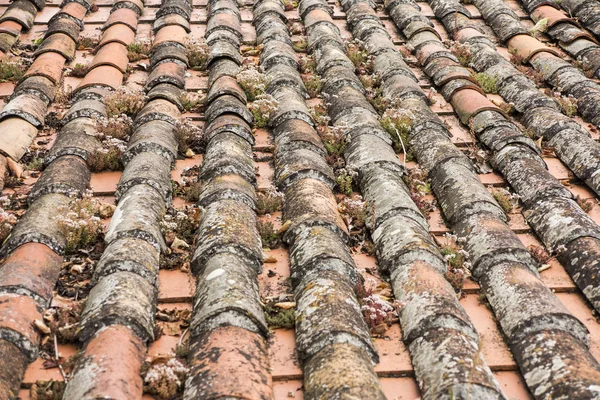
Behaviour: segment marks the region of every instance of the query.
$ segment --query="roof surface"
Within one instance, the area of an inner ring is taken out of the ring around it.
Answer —
[[[0,3],[0,79],[0,173],[3,177],[0,284],[0,399],[172,399],[282,399],[599,398],[600,394],[600,328],[595,315],[600,306],[599,132],[600,114],[600,6],[595,0],[571,1],[431,0],[427,2],[358,0],[237,3],[233,0],[196,1],[76,0],[59,3],[20,0]]]

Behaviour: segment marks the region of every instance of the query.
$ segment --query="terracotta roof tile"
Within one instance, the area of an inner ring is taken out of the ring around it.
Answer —
[[[363,398],[435,398],[447,396],[530,399],[563,392],[582,398],[597,379],[600,329],[592,316],[600,301],[595,294],[600,211],[594,200],[599,186],[597,131],[580,117],[568,116],[574,109],[594,124],[600,93],[595,82],[600,51],[592,34],[560,10],[561,4],[534,0],[500,2],[495,0],[464,5],[455,0],[372,2],[368,0],[302,0],[297,9],[273,0],[241,5],[231,0],[145,2],[98,0],[98,10],[81,20],[89,4],[79,0],[44,9],[21,42],[62,34],[72,39],[90,35],[108,20],[95,53],[76,49],[73,63],[91,66],[86,78],[63,77],[64,57],[54,51],[40,54],[20,84],[4,83],[2,132],[0,166],[19,173],[18,160],[28,165],[17,187],[8,176],[1,206],[10,219],[0,230],[2,236],[17,221],[1,250],[6,257],[0,269],[0,296],[24,299],[37,306],[39,329],[29,344],[14,330],[0,328],[0,355],[15,362],[0,368],[0,397],[33,398],[46,380],[69,378],[65,398],[81,398],[86,390],[98,397],[154,399],[153,375],[173,368],[178,378],[169,389],[184,397],[260,397],[277,399],[352,396]],[[110,143],[99,131],[108,112],[103,99],[117,99],[143,87],[142,110],[124,123],[129,135],[117,144],[120,171],[89,172]],[[91,245],[68,246],[63,217],[79,203],[100,202],[102,233]],[[238,73],[250,65],[266,83],[259,88],[278,102],[266,118],[255,113],[258,103]],[[193,46],[207,32],[208,72],[185,68]],[[154,39],[148,65],[127,62],[126,48],[131,42]],[[8,51],[20,34],[22,24],[8,20],[0,24],[0,40]],[[545,31],[516,46],[527,59],[510,53],[502,44],[527,38],[534,23],[550,17]],[[595,7],[582,0],[582,26],[595,24]],[[381,324],[369,314],[372,304],[392,308]],[[0,314],[28,321],[27,308],[6,307]],[[550,355],[561,358],[560,373],[547,373],[544,363]],[[186,144],[182,141],[191,123],[205,132]],[[106,344],[117,335],[127,346],[122,352]],[[60,369],[54,366],[53,333],[57,333]],[[397,135],[384,116],[401,115]],[[45,350],[22,376],[29,357],[39,348]],[[541,371],[548,379],[544,387],[530,377]],[[74,372],[65,360],[81,351]],[[68,86],[78,87],[67,104]],[[43,158],[43,171],[30,170]],[[78,302],[84,305],[83,319],[78,318]],[[448,49],[443,40],[461,42]],[[68,323],[56,318],[66,312]]]

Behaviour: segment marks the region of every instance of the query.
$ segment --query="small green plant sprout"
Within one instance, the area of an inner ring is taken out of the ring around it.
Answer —
[[[138,90],[133,90],[122,86],[105,97],[104,101],[106,108],[106,113],[109,118],[119,116],[123,114],[133,119],[144,106],[146,101],[146,98],[143,92]]]
[[[578,107],[577,100],[571,95],[567,96],[563,96],[559,93],[555,92],[554,97],[561,107],[565,115],[570,116],[568,117],[575,116],[578,112]]]
[[[98,135],[101,141],[105,137],[115,138],[123,141],[127,141],[132,133],[132,129],[133,120],[125,114],[120,114],[122,115],[113,116],[109,118],[99,118],[95,120],[96,128]]]
[[[345,197],[338,205],[338,210],[345,221],[349,231],[361,231],[365,227],[366,217],[365,203],[360,195],[353,198]]]
[[[376,73],[372,73],[374,74],[364,74],[359,76],[359,78],[361,82],[366,89],[371,89],[379,86],[380,84],[380,75]]]
[[[210,53],[210,50],[207,44],[203,41],[193,39],[189,39],[186,43],[186,50],[189,64],[192,69],[199,71],[205,71],[207,66],[206,64]]]
[[[409,133],[414,119],[414,115],[410,111],[406,111],[393,104],[390,108],[387,108],[380,118],[381,126],[388,132],[394,143],[394,148],[397,154],[401,152],[405,154],[405,162],[411,161],[413,157],[412,153],[409,148]]]
[[[456,56],[460,63],[464,66],[468,66],[472,58],[472,54],[468,46],[455,41],[450,49],[452,53]]]
[[[154,395],[163,400],[173,399],[182,389],[188,370],[183,364],[174,357],[167,360],[163,361],[152,366],[143,374],[144,382],[144,392],[148,394]]]
[[[353,192],[353,187],[354,179],[357,175],[357,173],[349,170],[345,168],[341,168],[335,171],[336,177],[336,184],[337,182],[336,188],[338,192],[347,196],[351,196]]]
[[[112,171],[117,171],[122,170],[121,156],[126,149],[131,132],[131,128],[132,120],[124,114],[116,117],[106,118],[101,118],[96,121],[97,136],[102,146],[97,149],[88,156],[88,165],[93,172]]]
[[[81,50],[87,49],[91,49],[97,46],[99,42],[99,40],[97,37],[81,36],[78,43],[78,49]]]
[[[41,171],[43,168],[43,157],[38,156],[34,156],[31,161],[27,164],[27,169],[31,171]]]
[[[261,45],[242,47],[240,50],[243,57],[260,57],[261,54],[264,47],[264,44],[259,44]]]
[[[82,78],[86,75],[88,70],[88,66],[84,64],[78,63],[77,62],[74,67],[69,70],[68,75],[72,77],[81,78]]]
[[[73,199],[66,210],[61,210],[62,217],[57,221],[59,227],[66,239],[65,254],[73,254],[77,252],[81,249],[86,249],[97,243],[101,239],[103,232],[103,228],[102,221],[100,217],[101,205],[98,201],[93,198],[91,193],[87,193],[81,198]]]
[[[490,75],[486,73],[477,73],[474,77],[480,86],[484,91],[486,93],[494,94],[498,92],[497,78]]]
[[[0,82],[11,82],[15,83],[19,81],[23,76],[25,72],[26,68],[24,64],[18,61],[11,59],[0,60]]]
[[[195,154],[194,149],[201,151],[204,147],[204,131],[197,126],[189,119],[182,119],[176,123],[174,133],[175,138],[178,144],[178,153],[184,157],[193,157]]]
[[[268,77],[264,74],[253,64],[246,64],[236,76],[237,81],[244,90],[249,101],[253,101],[265,93],[269,81]]]
[[[262,242],[263,248],[273,249],[280,246],[280,239],[278,234],[275,230],[272,222],[268,221],[257,220],[256,225],[258,232]]]
[[[305,37],[299,37],[299,38],[293,41],[293,47],[294,51],[299,52],[306,52],[307,46],[308,46],[307,41]]]
[[[144,59],[149,58],[150,52],[151,52],[152,44],[148,41],[137,41],[132,43],[127,46],[128,58],[130,62],[135,62]]]
[[[270,188],[262,192],[258,192],[256,205],[257,209],[257,214],[260,215],[270,214],[281,210],[282,205],[283,201],[283,194],[274,189]]]
[[[384,290],[386,292],[390,289],[382,288],[383,284],[378,285],[374,279],[367,277],[357,285],[356,290],[363,316],[373,335],[383,335],[393,322],[397,321],[399,312],[404,305],[402,302],[393,300],[383,294]]]
[[[188,246],[192,244],[194,238],[194,234],[198,227],[200,216],[200,210],[195,206],[189,206],[184,211],[171,208],[164,216],[160,224],[166,242],[170,245],[177,239],[182,240],[187,244],[181,244],[181,247],[188,248]]]
[[[321,79],[315,74],[305,74],[301,75],[303,82],[308,94],[312,98],[318,97],[321,92],[323,83]]]
[[[327,110],[323,102],[319,102],[319,103],[309,108],[309,111],[313,120],[318,127],[317,129],[327,127],[330,121],[330,119],[327,113]]]
[[[548,18],[544,18],[539,20],[538,20],[536,24],[531,28],[530,27],[529,32],[532,36],[537,37],[541,33],[546,32],[548,25],[549,20]]]
[[[298,57],[298,60],[300,72],[303,74],[315,74],[316,72],[316,64],[313,55],[306,55]]]
[[[253,114],[255,127],[258,128],[263,128],[267,127],[270,119],[271,114],[275,112],[279,104],[277,100],[271,95],[267,94],[262,94],[258,96],[253,102],[249,103],[248,107],[252,114]]]
[[[456,292],[456,293],[460,295],[464,284],[464,280],[471,275],[469,271],[471,266],[467,259],[469,255],[461,246],[457,236],[447,233],[444,236],[443,243],[441,247],[441,253],[448,265],[448,270],[445,275],[448,282],[452,285]]]
[[[426,200],[424,197],[432,192],[431,188],[430,181],[425,171],[417,167],[409,170],[408,173],[403,176],[403,179],[409,190],[411,198],[425,217],[427,218],[430,212],[433,211],[433,206],[432,202]]]
[[[272,329],[293,329],[295,325],[295,315],[296,303],[292,301],[279,301],[279,299],[273,299],[269,300],[263,300],[265,314],[268,326]]]
[[[198,93],[194,94],[190,93],[186,93],[181,99],[183,107],[185,112],[199,112],[203,105],[204,104],[205,96],[201,95]]]
[[[504,212],[508,214],[513,212],[514,208],[518,206],[519,197],[517,194],[513,194],[506,189],[502,188],[498,188],[493,191],[493,196],[497,202],[504,211]]]
[[[298,3],[297,1],[287,0],[283,0],[284,7],[285,11],[291,11],[297,8],[298,7]]]
[[[426,172],[420,168],[416,167],[409,170],[408,173],[403,176],[403,179],[411,193],[415,193],[422,196],[432,193],[430,182]]]
[[[66,386],[66,381],[57,381],[53,380],[45,381],[38,380],[31,386],[30,391],[30,395],[32,400],[62,400]]]
[[[362,41],[355,39],[350,41],[346,41],[345,44],[347,55],[351,62],[355,65],[357,69],[365,69],[369,61],[369,53],[365,50]]]

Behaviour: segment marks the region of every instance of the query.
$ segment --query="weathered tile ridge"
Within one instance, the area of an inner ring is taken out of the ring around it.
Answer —
[[[266,338],[269,333],[258,290],[258,274],[261,270],[263,261],[262,243],[256,227],[256,177],[252,149],[254,138],[251,132],[253,117],[246,104],[246,95],[236,79],[242,60],[240,49],[242,36],[240,14],[237,4],[229,0],[211,0],[208,4],[208,18],[205,35],[209,50],[207,65],[209,72],[209,85],[205,108],[207,146],[198,180],[203,186],[198,202],[203,212],[196,235],[196,246],[192,259],[192,271],[197,279],[196,293],[190,329],[188,363],[190,367],[183,395],[184,399],[248,398],[273,399],[272,379],[270,374]]]
[[[0,169],[2,177],[0,187],[4,188],[4,176],[7,168],[16,173],[15,165],[27,151],[44,123],[46,113],[55,96],[55,90],[61,79],[65,63],[73,58],[80,33],[83,29],[83,19],[89,8],[89,4],[85,3],[65,2],[58,13],[50,20],[48,28],[38,49],[34,54],[34,61],[29,67],[9,98],[8,102],[0,112],[0,129],[3,133],[0,137]],[[27,0],[18,0],[11,4],[0,19],[0,57],[4,57],[18,38],[21,29],[25,30],[30,29],[37,11],[44,7],[45,1],[31,2]],[[11,26],[16,23],[21,26],[18,30]]]
[[[455,18],[446,17],[441,20],[449,32],[456,32],[453,39],[468,47],[472,55],[469,64],[476,70],[496,79],[499,94],[522,114],[521,123],[537,137],[542,137],[553,147],[556,154],[568,167],[596,193],[600,192],[600,180],[595,172],[600,168],[600,147],[587,130],[575,121],[563,114],[556,101],[539,90],[534,83],[497,52],[494,44],[479,31],[469,17],[458,13]],[[454,86],[448,85],[444,93],[447,99],[463,86],[457,82]]]
[[[536,145],[519,130],[518,126],[503,115],[494,111],[476,112],[470,114],[467,122],[479,139],[487,147],[494,152],[494,165],[505,177],[519,195],[525,206],[523,213],[526,219],[548,248],[559,253],[559,259],[584,294],[597,310],[600,309],[600,299],[593,289],[597,284],[596,279],[599,275],[598,266],[594,260],[600,237],[600,228],[581,208],[574,200],[572,194],[555,178],[549,173]],[[485,103],[483,95],[477,92],[473,82],[462,86],[463,92],[456,92],[447,97],[460,115],[468,103]],[[454,33],[455,38],[464,40],[466,36],[483,39],[483,35],[462,30],[471,30],[467,16],[461,16],[459,22],[442,19],[447,25],[448,31]],[[480,43],[474,46],[472,62],[477,63],[488,54],[496,59],[500,59],[494,48]],[[443,10],[456,6],[459,2],[450,1],[430,0],[436,14],[442,15]],[[519,102],[528,105],[530,115],[539,109],[532,105],[526,91],[514,90]],[[443,49],[443,45],[440,41],[437,45],[436,55],[452,57],[449,51]],[[430,65],[436,61],[425,55],[419,58],[427,61],[423,66],[427,72],[431,69]],[[584,143],[573,143],[571,134],[568,140],[563,140],[567,146],[576,146]],[[568,124],[569,120],[560,115],[565,122],[565,127],[578,125],[574,123]],[[498,63],[495,68],[500,69],[506,63]],[[535,120],[544,120],[544,116],[538,116]],[[446,91],[445,84],[440,90]]]
[[[117,205],[105,235],[106,247],[94,271],[92,288],[82,313],[78,336],[86,345],[65,391],[64,399],[103,398],[141,398],[143,385],[140,375],[140,368],[147,349],[146,344],[154,339],[154,318],[157,304],[159,256],[167,251],[160,224],[171,201],[171,187],[170,174],[178,149],[175,133],[181,114],[183,90],[171,81],[183,81],[188,59],[180,57],[184,35],[173,35],[169,40],[153,43],[150,56],[150,76],[146,84],[147,102],[137,114],[133,124],[133,132],[122,158],[125,167],[115,194]],[[127,66],[127,50],[121,36],[120,40],[101,40],[91,67],[98,68],[107,65],[123,73]],[[140,16],[143,10],[143,3],[125,0],[113,3],[112,14],[127,12]],[[158,13],[169,15],[165,10],[183,9],[190,10],[187,0],[168,0],[163,2]],[[126,23],[112,23],[104,32],[104,37],[112,37],[110,30],[120,26],[127,32],[132,22],[129,18]],[[108,341],[118,341],[122,347],[120,351],[107,351]],[[114,65],[114,57],[123,54],[122,65]],[[155,35],[159,36],[161,30],[171,28],[167,25],[156,30]],[[79,93],[84,100],[87,95]]]
[[[523,63],[528,63],[540,73],[549,86],[562,93],[571,96],[577,100],[578,110],[582,117],[596,126],[600,126],[600,85],[587,77],[580,70],[561,58],[559,53],[551,47],[545,45],[537,39],[529,34],[516,14],[501,0],[494,0],[486,1],[477,0],[473,2],[480,11],[484,19],[501,41],[506,43],[509,50],[521,59]],[[598,144],[594,150],[598,153]]]
[[[367,224],[375,244],[380,269],[390,276],[396,298],[405,304],[399,313],[405,342],[408,346],[418,382],[424,398],[429,399],[451,396],[475,396],[479,398],[504,398],[495,379],[480,354],[479,337],[469,318],[459,303],[452,287],[443,277],[447,267],[440,252],[428,231],[428,224],[413,201],[401,177],[405,171],[392,149],[390,140],[377,119],[377,115],[364,96],[362,85],[356,81],[354,66],[347,57],[337,29],[330,28],[331,16],[316,9],[306,11],[306,20],[314,21],[309,31],[309,46],[313,46],[317,59],[317,66],[325,82],[325,93],[330,104],[328,111],[334,125],[347,127],[349,142],[345,152],[346,166],[358,172],[360,187],[367,205]],[[404,76],[405,80],[416,84],[416,79],[395,48],[388,34],[368,2],[355,1],[341,3],[354,34],[373,55],[376,72],[389,76]],[[388,70],[378,70],[384,64]],[[458,359],[463,360],[460,365],[454,363]]]
[[[596,38],[600,38],[600,5],[597,1],[589,0],[523,0],[522,2],[524,6],[530,13],[534,13],[535,10],[543,6],[549,6],[558,9],[562,9],[582,24],[596,36]]]
[[[360,278],[353,260],[345,243],[348,237],[347,229],[339,214],[332,190],[335,183],[333,172],[325,160],[322,142],[315,129],[313,120],[305,102],[306,90],[299,74],[297,57],[293,48],[282,3],[278,0],[263,0],[254,4],[253,22],[257,31],[257,43],[263,46],[260,63],[269,79],[266,92],[279,103],[269,119],[275,141],[275,184],[284,194],[283,219],[291,223],[284,236],[284,240],[290,247],[290,263],[296,303],[296,346],[303,369],[304,379],[304,398],[311,399],[350,396],[357,398],[381,399],[385,398],[372,365],[379,358],[370,339],[370,333],[361,313],[355,290]],[[318,144],[308,147],[293,144],[308,141]],[[302,10],[306,3],[300,2],[299,6]]]
[[[33,25],[34,20],[38,12],[43,10],[45,6],[45,0],[18,0],[11,3],[0,17],[0,58],[5,58],[19,38],[21,33],[30,30]]]
[[[61,215],[67,212],[71,196],[81,196],[89,183],[89,171],[84,160],[73,155],[64,155],[49,166],[33,187],[28,198],[30,206],[0,250],[6,258],[0,273],[0,294],[2,306],[0,329],[0,338],[4,373],[0,377],[0,398],[15,398],[27,364],[37,357],[40,334],[34,326],[34,321],[42,319],[42,313],[50,302],[61,266],[66,239],[58,224]],[[42,125],[48,105],[54,98],[55,86],[60,80],[66,57],[52,50],[56,47],[48,46],[47,51],[37,56],[32,65],[16,88],[7,106],[3,111],[3,119],[0,123],[4,139],[10,139],[2,148],[3,152],[15,161],[19,160],[38,132],[37,126]],[[87,11],[86,6],[68,7],[69,3],[65,3],[61,12],[74,14],[70,18],[77,21],[79,32],[82,27],[82,19]],[[65,37],[62,43],[71,43],[74,52],[75,39]],[[42,67],[50,62],[55,65],[51,68]],[[57,35],[51,31],[48,38]]]
[[[597,395],[596,384],[600,376],[600,367],[587,348],[587,330],[582,323],[572,316],[549,289],[539,280],[534,261],[514,235],[509,232],[501,219],[486,212],[475,212],[452,223],[457,234],[466,239],[466,248],[473,262],[473,276],[478,280],[500,323],[529,387],[537,399],[560,396],[590,398]],[[570,230],[554,227],[550,236],[545,218],[559,219],[562,212],[572,216],[585,237],[598,228],[570,198],[570,193],[548,174],[532,143],[483,95],[477,85],[469,80],[470,74],[443,45],[437,35],[426,29],[432,23],[421,14],[416,3],[386,3],[395,23],[404,33],[425,71],[444,92],[446,87],[453,88],[452,81],[460,81],[460,90],[455,90],[446,97],[454,106],[463,123],[472,125],[482,141],[496,153],[495,165],[504,172],[517,191],[525,186],[523,179],[531,179],[531,192],[522,191],[531,223],[544,240],[556,245],[578,237]],[[444,197],[452,196],[449,184],[460,176],[451,159],[442,161],[431,171],[432,185],[444,208]],[[459,2],[431,0],[431,4],[438,18],[459,14],[470,15]],[[463,201],[454,193],[458,208],[467,206],[469,201]],[[550,367],[552,357],[560,357],[560,366]],[[455,171],[452,176],[444,174],[445,167]],[[535,192],[539,184],[549,192]],[[418,159],[426,152],[415,148]],[[561,338],[559,343],[550,339],[554,335]],[[412,135],[412,140],[418,140],[418,136]],[[468,26],[463,17],[463,27]],[[444,177],[445,182],[436,175]],[[528,167],[527,172],[520,170]]]

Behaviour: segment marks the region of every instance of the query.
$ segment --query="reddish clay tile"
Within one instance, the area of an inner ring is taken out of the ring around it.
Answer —
[[[42,316],[35,301],[28,296],[15,294],[4,294],[0,296],[0,330],[6,330],[15,332],[19,335],[12,342],[16,345],[28,356],[30,360],[34,360],[37,355],[37,344],[39,339],[40,333],[33,325],[36,320],[42,321]]]
[[[272,376],[274,380],[291,379],[302,379],[302,370],[295,355],[295,335],[293,329],[275,329],[270,337],[268,349],[269,353],[269,360],[272,371]]]
[[[176,42],[182,44],[185,42],[188,36],[187,31],[183,27],[176,25],[169,25],[160,29],[156,34],[153,42],[153,46],[157,46],[162,43],[171,41],[172,42]]]
[[[133,5],[140,11],[140,14],[144,9],[144,2],[141,0],[117,0],[113,3],[113,7],[117,8],[122,6],[121,3],[122,3],[128,7],[132,7],[130,6]]]
[[[462,43],[463,42],[471,38],[483,36],[481,32],[476,29],[472,28],[463,28],[465,29],[460,29],[454,36],[455,40]]]
[[[13,291],[19,289],[25,289],[33,293],[47,301],[52,297],[52,292],[62,264],[62,257],[55,253],[48,247],[39,243],[26,243],[12,252],[3,265],[0,276],[0,287],[4,291]]]
[[[490,172],[492,173],[478,175],[479,180],[485,185],[498,186],[506,185],[506,183],[503,178],[502,176],[495,172]]]
[[[440,51],[447,52],[447,50],[441,42],[435,42],[433,43],[429,43],[419,48],[417,56],[418,63],[421,65],[425,64],[428,58],[435,53]]]
[[[84,88],[97,85],[100,86],[108,86],[115,89],[122,85],[123,75],[120,70],[114,67],[106,65],[101,65],[90,70],[74,91],[74,93]]]
[[[159,270],[159,302],[163,303],[170,302],[170,303],[192,301],[195,290],[195,281],[191,274],[183,272],[180,270]]]
[[[508,347],[504,341],[503,336],[498,327],[498,325],[490,309],[486,306],[484,302],[479,300],[479,295],[475,294],[470,294],[461,298],[460,302],[469,316],[480,337],[481,350],[484,358],[489,366],[494,370],[499,369],[503,370],[516,368],[516,364]]]
[[[137,13],[133,10],[126,8],[121,8],[111,13],[108,19],[104,25],[102,29],[105,30],[111,26],[120,23],[125,25],[135,31],[137,27],[138,19]]]
[[[197,154],[190,158],[186,158],[182,160],[177,160],[174,168],[171,172],[171,179],[176,180],[174,181],[182,182],[183,180],[182,174],[185,169],[191,168],[197,166],[201,166],[203,161],[203,154]]]
[[[30,76],[43,76],[51,80],[56,85],[60,80],[64,66],[66,61],[64,57],[57,53],[53,52],[48,52],[38,55],[34,61],[28,69],[23,78],[24,79]]]
[[[63,379],[59,369],[57,368],[49,368],[45,367],[46,361],[41,357],[39,357],[27,367],[23,380],[23,384],[32,384],[39,380],[45,381],[53,379],[53,380],[62,381]],[[72,344],[58,344],[58,350],[59,356],[66,360],[70,357],[78,353],[78,347]]]
[[[521,374],[517,371],[496,371],[494,374],[503,392],[508,399],[533,400],[533,398],[528,389]]]
[[[87,12],[86,8],[81,4],[77,2],[73,1],[66,4],[61,8],[60,12],[68,14],[73,17],[79,20],[83,20]]]
[[[5,399],[14,399],[17,392],[18,392],[25,369],[28,363],[26,356],[13,344],[5,340],[0,340],[0,354],[3,354],[0,358],[0,398]]]
[[[96,51],[103,46],[109,43],[119,43],[126,46],[133,42],[135,38],[135,33],[129,26],[122,24],[115,24],[105,30],[97,47]]]
[[[274,399],[279,400],[289,399],[298,400],[302,400],[304,399],[302,387],[303,387],[303,381],[300,379],[293,380],[275,381],[273,387]]]
[[[262,273],[258,275],[261,297],[271,297],[289,293],[283,293],[290,291],[287,281],[290,275],[289,255],[286,249],[280,248],[278,249],[272,249],[264,252],[264,259],[269,262],[264,262]]]
[[[129,60],[128,59],[128,49],[120,43],[113,42],[106,44],[99,49],[94,57],[92,62],[89,68],[92,69],[104,65],[112,66],[116,68],[124,74],[126,71]]]
[[[575,197],[579,196],[582,199],[590,199],[595,197],[595,195],[587,186],[571,184],[572,185],[566,185],[566,187]]]
[[[65,398],[73,399],[94,398],[129,399],[139,399],[142,395],[142,380],[140,374],[140,370],[144,357],[145,347],[141,340],[127,327],[116,325],[112,325],[103,330],[90,340],[85,349],[84,357],[79,358],[76,368],[65,392]],[[89,371],[93,371],[92,376]]]
[[[380,378],[380,383],[385,394],[388,399],[401,400],[412,400],[419,399],[421,396],[417,383],[413,377],[397,377],[395,378]]]
[[[255,142],[254,149],[258,151],[264,151],[268,149],[273,149],[273,142],[271,136],[267,130],[258,128],[253,133],[255,138]]]
[[[548,18],[548,22],[547,26],[548,28],[560,22],[569,22],[575,25],[578,25],[576,19],[570,18],[562,12],[551,6],[547,5],[542,5],[535,9],[531,14],[531,18],[536,22],[542,19]]]
[[[38,130],[34,125],[19,117],[9,117],[0,121],[0,129],[3,133],[0,137],[0,149],[6,154],[14,160],[19,160],[28,150],[28,148],[38,132]],[[31,183],[26,180],[26,184]]]
[[[268,162],[256,162],[255,165],[258,171],[257,174],[257,182],[259,189],[265,189],[273,187],[273,181],[274,171],[272,165]]]
[[[113,195],[115,192],[122,173],[118,171],[112,171],[110,172],[95,173],[91,175],[90,185],[93,191],[94,196],[105,195]]]
[[[190,345],[189,363],[191,367],[188,377],[186,391],[187,397],[194,398],[226,398],[269,399],[273,397],[272,390],[272,380],[269,372],[269,363],[265,341],[261,335],[236,326],[225,326],[216,329],[204,335],[200,340],[192,341]]]
[[[569,180],[574,179],[573,173],[564,165],[560,159],[556,158],[546,157],[548,158],[544,158],[544,162],[547,164],[548,170],[556,179],[561,180]]]
[[[492,110],[503,113],[501,109],[491,102],[487,97],[476,90],[470,89],[464,89],[466,90],[461,90],[454,93],[451,100],[455,110],[459,117],[461,122],[466,125],[469,123],[470,118],[474,116],[478,113],[487,110]]]
[[[545,45],[537,39],[529,35],[521,34],[510,38],[507,42],[509,52],[513,53],[523,58],[523,63],[527,63],[530,59],[532,57],[539,53],[544,52],[551,53],[560,58],[560,53],[553,49]]]
[[[561,292],[570,291],[577,291],[576,286],[569,275],[556,258],[551,258],[547,264],[550,267],[540,272],[540,276],[543,282],[549,287],[555,291]],[[532,234],[517,234],[522,243],[528,248],[532,246],[539,246],[543,248],[543,244]]]
[[[44,39],[41,45],[34,54],[34,56],[48,52],[53,52],[57,53],[61,55],[69,61],[73,59],[75,55],[76,45],[75,41],[71,37],[66,34],[62,33],[54,33]]]
[[[409,353],[402,340],[402,333],[399,323],[394,323],[383,335],[383,337],[373,339],[375,347],[380,358],[380,362],[375,367],[375,371],[382,376],[409,374],[412,370],[412,366]]]
[[[21,32],[21,24],[15,21],[8,20],[0,23],[0,30],[7,32],[11,31],[15,31],[19,33]]]

